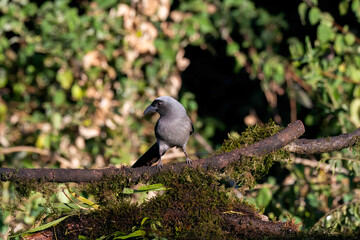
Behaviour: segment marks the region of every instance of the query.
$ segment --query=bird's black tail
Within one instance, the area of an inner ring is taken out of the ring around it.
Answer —
[[[159,147],[157,143],[156,141],[156,143],[152,145],[153,146],[139,158],[132,166],[132,168],[135,168],[145,166],[150,166],[156,162],[160,159]]]

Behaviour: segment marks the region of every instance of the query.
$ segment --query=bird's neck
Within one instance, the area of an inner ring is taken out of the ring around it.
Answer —
[[[172,112],[168,112],[165,114],[160,114],[160,119],[172,120],[182,118],[183,116],[183,114],[178,113],[180,112],[173,111]]]

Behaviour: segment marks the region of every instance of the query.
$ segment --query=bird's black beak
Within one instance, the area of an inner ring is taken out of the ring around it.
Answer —
[[[151,105],[149,106],[145,109],[145,110],[143,114],[145,116],[149,114],[153,113],[157,111],[157,108]]]

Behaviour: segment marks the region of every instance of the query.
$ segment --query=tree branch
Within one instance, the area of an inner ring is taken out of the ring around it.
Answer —
[[[301,121],[296,121],[278,133],[270,137],[256,143],[243,148],[234,150],[230,152],[218,155],[214,155],[207,158],[196,160],[192,166],[193,168],[214,169],[222,169],[234,161],[242,161],[241,156],[262,156],[284,147],[287,150],[293,153],[306,154],[322,153],[332,151],[336,151],[355,145],[360,135],[360,128],[351,133],[342,134],[338,136],[319,139],[297,139],[305,132],[304,127]],[[135,181],[141,178],[145,180],[158,173],[156,166],[150,167],[145,167],[133,168],[126,167],[118,168],[94,169],[20,169],[0,168],[0,181],[22,181],[41,180],[49,182],[91,182],[98,181],[107,176],[120,175],[129,179],[129,181]],[[165,164],[162,171],[181,171],[182,168],[187,167],[187,163],[182,163],[169,164]]]
[[[357,129],[356,131],[349,133],[342,134],[338,136],[324,138],[316,139],[299,139],[292,142],[285,147],[285,149],[293,153],[304,154],[311,154],[328,152],[333,151],[337,151],[352,146],[359,140],[360,134],[360,129]]]
[[[141,177],[147,179],[157,173],[158,173],[156,166],[150,167],[143,166],[145,167],[133,168],[128,168],[124,167],[120,168],[92,169],[93,170],[85,169],[20,169],[0,168],[0,181],[14,181],[19,180],[23,181],[36,180],[41,180],[51,182],[89,182],[98,181],[107,176],[116,175],[120,175],[128,178],[132,181],[136,181]],[[212,156],[194,161],[192,167],[197,168],[197,167],[207,169],[222,169],[232,162],[237,160],[241,160],[241,156],[260,156],[265,155],[283,147],[299,137],[305,132],[304,127],[301,121],[296,121],[278,133],[261,141],[243,148],[226,153]],[[173,164],[165,164],[162,171],[181,171],[182,168],[187,166],[186,163],[177,163]]]

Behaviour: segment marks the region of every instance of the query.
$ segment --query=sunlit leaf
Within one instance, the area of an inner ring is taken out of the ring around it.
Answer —
[[[144,186],[139,187],[138,189],[134,189],[124,188],[123,193],[126,194],[130,194],[143,192],[154,191],[159,191],[168,190],[171,188],[166,188],[163,184],[159,183],[160,184],[155,184]]]
[[[264,207],[268,206],[272,198],[272,194],[271,190],[267,187],[262,187],[264,188],[261,188],[256,199],[256,202],[259,207]]]
[[[57,219],[53,221],[40,226],[32,229],[18,235],[24,235],[33,233],[37,232],[42,231],[51,227],[53,227],[57,225],[61,222],[65,220],[67,218],[71,216],[72,215],[67,215],[69,216],[65,216],[61,218]]]
[[[346,15],[348,11],[349,6],[349,2],[347,1],[341,1],[339,4],[339,11],[341,15]]]
[[[0,122],[4,121],[5,119],[5,117],[7,113],[8,109],[6,104],[2,102],[0,102]]]
[[[62,106],[66,101],[66,95],[64,91],[62,90],[57,90],[53,96],[53,103],[57,106]]]
[[[352,121],[353,121],[358,125],[356,126],[360,126],[360,100],[359,98],[355,98],[357,99],[352,100],[350,106],[350,114]]]
[[[302,24],[305,25],[306,23],[305,19],[306,13],[306,12],[308,8],[307,4],[305,2],[301,2],[298,7],[298,13],[299,13]]]
[[[309,20],[312,25],[314,25],[318,23],[320,21],[321,17],[321,13],[320,9],[316,7],[312,7],[309,12]]]
[[[143,218],[140,225],[143,226],[145,222],[150,218],[146,217],[144,218]]]
[[[325,43],[332,39],[332,37],[334,33],[332,29],[328,26],[324,24],[320,24],[317,30],[317,36],[319,40],[321,43]]]
[[[57,81],[60,83],[62,88],[66,90],[68,90],[71,86],[73,82],[74,78],[73,77],[73,73],[69,70],[62,70],[58,72],[56,76]]]
[[[74,197],[80,201],[95,209],[99,209],[100,206],[89,200],[90,199],[85,198],[74,192],[69,188],[67,188],[67,189],[73,197]]]
[[[52,120],[52,124],[54,128],[55,129],[59,130],[61,126],[62,122],[62,117],[60,113],[58,112],[55,113],[51,116]]]
[[[355,43],[356,39],[354,35],[355,34],[350,33],[346,33],[344,38],[347,45],[351,46]]]
[[[73,98],[77,100],[78,100],[82,99],[83,95],[83,93],[82,89],[78,84],[74,84],[71,89],[71,93]]]
[[[49,135],[45,133],[42,133],[37,137],[35,145],[38,148],[43,149],[41,148],[49,149],[50,147],[50,137]]]
[[[119,236],[112,239],[125,239],[144,236],[146,235],[146,232],[143,230],[138,230],[134,232],[133,232],[128,235],[124,236]]]
[[[335,39],[334,46],[334,50],[337,52],[335,53],[341,54],[345,49],[345,47],[344,38],[342,34],[337,34]]]
[[[229,44],[228,44],[226,48],[227,54],[231,56],[232,56],[237,52],[238,52],[240,48],[238,43],[234,42],[233,42]]]
[[[6,74],[6,72],[4,68],[0,68],[0,88],[1,88],[5,87],[8,81]]]

